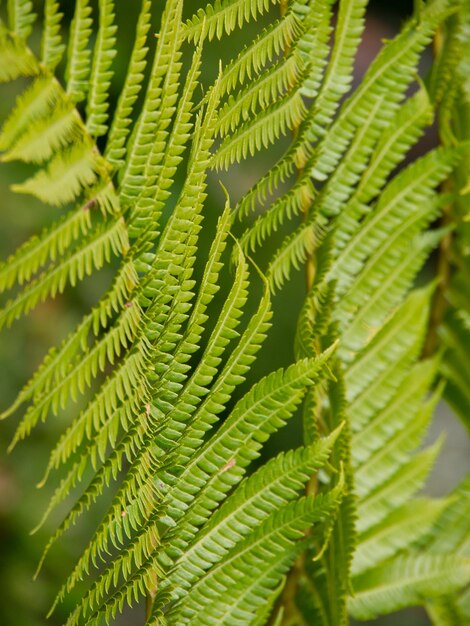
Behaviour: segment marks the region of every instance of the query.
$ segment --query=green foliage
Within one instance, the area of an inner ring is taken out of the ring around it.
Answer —
[[[22,245],[0,266],[1,328],[29,314],[42,302],[71,289],[106,266],[115,278],[70,334],[49,352],[2,417],[23,410],[11,449],[48,420],[56,438],[40,486],[56,481],[37,530],[67,501],[73,500],[45,548],[38,571],[57,542],[75,524],[105,506],[105,512],[51,607],[76,597],[66,625],[111,623],[124,608],[146,600],[148,625],[212,624],[341,626],[413,605],[425,605],[435,624],[463,624],[470,616],[470,579],[468,478],[451,496],[434,500],[420,495],[442,443],[421,447],[442,391],[469,426],[470,388],[467,381],[470,320],[468,249],[468,165],[470,130],[468,63],[470,11],[463,0],[432,0],[420,3],[395,38],[386,41],[357,86],[352,89],[354,64],[365,27],[367,0],[217,0],[189,17],[182,0],[165,1],[157,38],[151,36],[157,3],[141,0],[127,70],[114,110],[110,94],[120,43],[114,0],[76,0],[66,46],[61,1],[41,2],[43,12],[40,56],[28,45],[35,20],[31,2],[10,0],[0,23],[0,81],[23,78],[22,90],[0,132],[1,161],[21,161],[34,171],[26,181],[11,185],[14,192],[32,195],[59,213],[54,222]],[[285,306],[283,287],[305,265],[308,288],[297,326],[294,363],[254,380],[256,358],[271,369],[264,341],[273,324],[273,295]],[[220,65],[215,79],[206,85],[201,73],[210,48],[246,26],[250,40]],[[272,145],[279,155],[247,192],[229,188],[235,166],[261,153],[268,158]],[[301,412],[304,444],[266,458],[266,442]],[[209,216],[210,180],[228,170],[225,206],[215,223]],[[441,144],[415,160],[408,156],[436,117]],[[439,250],[437,278],[418,288],[419,274],[436,246]],[[425,81],[418,74],[423,53],[435,40],[436,59]]]

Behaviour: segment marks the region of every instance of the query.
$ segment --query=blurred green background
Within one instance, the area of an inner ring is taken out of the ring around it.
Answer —
[[[8,456],[6,450],[19,416],[12,417],[0,426],[0,626],[34,626],[62,624],[70,606],[66,603],[47,621],[45,615],[56,592],[102,513],[104,504],[76,528],[51,553],[37,581],[32,581],[33,573],[47,539],[60,519],[60,515],[55,516],[34,536],[29,532],[38,522],[55,483],[38,490],[35,486],[44,471],[49,448],[56,435],[58,423],[71,418],[66,414],[49,420]],[[0,339],[0,409],[8,406],[49,347],[64,337],[75,325],[85,311],[97,301],[114,272],[110,266],[55,300],[38,306],[32,315],[2,332]],[[22,242],[58,216],[63,210],[42,205],[30,197],[12,194],[8,186],[29,176],[30,168],[13,164],[0,164],[0,258],[5,258]],[[275,325],[252,374],[252,379],[292,361],[294,326],[304,294],[304,278],[299,273],[283,292],[283,301],[275,300]],[[440,408],[430,439],[444,428],[448,433],[443,455],[433,474],[429,489],[435,496],[445,493],[467,470],[470,449],[465,433],[444,404]],[[356,65],[357,80],[380,47],[381,40],[392,36],[404,18],[412,9],[412,0],[397,2],[371,2],[367,30]],[[115,103],[130,52],[139,1],[117,0],[119,54],[116,60],[112,99]],[[274,155],[272,151],[256,160],[232,169],[229,176],[221,177],[234,196],[250,186],[268,166]],[[226,44],[211,45],[203,70],[202,82],[209,83],[217,72],[219,57],[226,60],[255,32],[253,27],[231,37]],[[207,217],[203,231],[203,244],[207,249],[212,233],[211,228],[224,203],[217,176],[212,175]],[[424,614],[417,609],[369,623],[385,626],[421,626],[428,623]],[[266,455],[300,442],[299,422],[294,421],[277,437],[268,443]],[[0,88],[0,121],[4,120],[24,82],[18,82]],[[119,624],[136,626],[144,622],[142,606],[120,617]],[[68,0],[61,3],[65,10],[67,28],[70,21],[74,3]],[[187,0],[188,14],[206,3]],[[158,24],[162,2],[155,2],[155,31]],[[33,47],[39,47],[38,30],[34,35]],[[429,146],[434,140],[431,132],[426,141]],[[43,4],[34,2],[38,10]]]

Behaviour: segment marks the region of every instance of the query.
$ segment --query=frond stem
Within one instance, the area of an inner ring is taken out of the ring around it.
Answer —
[[[269,620],[266,626],[272,626],[275,622],[280,609],[283,608],[284,612],[282,619],[282,626],[290,626],[295,624],[298,626],[307,626],[303,617],[296,605],[295,601],[298,590],[300,580],[305,577],[304,565],[305,557],[305,552],[302,552],[296,560],[287,575],[285,585],[283,590],[275,604]],[[305,271],[306,293],[310,291],[313,285],[315,273],[314,257],[312,253],[309,253],[305,262]],[[315,494],[318,488],[316,473],[310,477],[305,490],[307,495]],[[301,208],[302,219],[304,223],[308,222],[310,205],[304,201],[306,205]],[[280,14],[282,18],[286,14],[288,7],[288,0],[280,0]],[[302,175],[303,168],[297,166],[296,171],[297,178]],[[292,132],[294,140],[298,132],[298,127],[294,127]],[[289,49],[285,49],[285,55],[289,53]],[[309,534],[309,530],[305,532],[306,538]]]
[[[453,239],[452,231],[448,231],[441,240],[439,245],[436,271],[436,275],[438,282],[434,296],[431,309],[428,330],[423,351],[423,356],[428,357],[434,354],[438,345],[438,330],[443,320],[447,305],[446,292],[448,288],[451,276],[450,259],[450,255]],[[439,28],[434,36],[433,45],[433,54],[434,58],[438,58],[443,52],[444,42],[442,28]],[[446,228],[453,222],[452,217],[452,204],[446,204],[443,208],[440,226]],[[451,176],[440,186],[443,193],[450,192],[452,187]]]
[[[438,282],[434,296],[430,316],[428,331],[423,352],[424,357],[430,357],[435,353],[438,343],[438,330],[443,320],[447,305],[446,293],[449,286],[451,274],[450,261],[450,253],[453,241],[452,232],[447,232],[439,243],[436,274]],[[452,222],[451,213],[451,205],[446,205],[443,210],[443,214],[440,223],[440,227],[446,227]],[[443,191],[448,190],[450,183],[449,179],[443,186]]]
[[[298,558],[289,572],[286,578],[285,586],[276,603],[269,620],[266,626],[273,626],[276,622],[279,611],[282,607],[284,611],[282,619],[282,626],[308,626],[296,605],[295,600],[297,594],[299,582],[305,575],[304,567],[305,555],[304,551]]]

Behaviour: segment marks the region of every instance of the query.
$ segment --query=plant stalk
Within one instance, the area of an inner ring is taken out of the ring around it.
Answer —
[[[449,286],[451,274],[450,259],[450,255],[453,239],[453,233],[449,231],[441,240],[439,245],[436,272],[438,283],[433,297],[427,334],[423,351],[423,356],[428,357],[432,356],[436,351],[438,344],[438,334],[439,328],[443,320],[447,306],[446,292]],[[444,47],[444,35],[442,27],[436,33],[433,42],[433,55],[436,60],[442,55]],[[447,204],[443,209],[440,221],[440,226],[445,227],[452,223],[452,204]],[[452,191],[452,179],[450,176],[441,186],[441,190],[443,193]]]
[[[298,609],[295,601],[298,590],[299,582],[304,575],[305,553],[302,553],[294,563],[287,575],[285,585],[283,590],[276,602],[274,608],[268,621],[267,626],[272,626],[276,622],[280,609],[284,610],[282,617],[282,626],[308,626]],[[315,270],[314,258],[313,254],[308,254],[305,264],[305,283],[307,295],[314,284]],[[307,483],[305,491],[308,496],[316,493],[318,486],[317,477],[314,473]],[[302,219],[305,224],[308,220],[310,208],[310,204],[306,202],[302,209]],[[288,0],[280,0],[280,13],[281,17],[285,16],[288,8]],[[298,131],[298,127],[295,127],[292,132],[294,141]],[[298,167],[296,171],[297,177],[301,176],[303,169]],[[307,530],[304,535],[308,536],[311,533]],[[284,54],[289,53],[286,49]]]

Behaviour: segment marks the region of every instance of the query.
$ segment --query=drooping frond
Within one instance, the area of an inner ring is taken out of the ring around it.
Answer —
[[[18,140],[22,136],[26,135],[31,125],[52,114],[52,110],[63,101],[62,93],[59,84],[50,76],[45,76],[40,75],[31,84],[17,99],[16,105],[3,125],[0,137],[0,146],[3,151],[8,151],[14,148]],[[1,158],[5,158],[4,154]]]
[[[54,261],[58,257],[62,256],[69,246],[81,236],[85,236],[90,230],[92,225],[90,211],[86,210],[74,211],[67,215],[57,224],[50,228],[46,229],[38,236],[34,236],[14,252],[0,268],[0,288],[2,292],[11,288],[16,281],[20,286],[30,280],[35,273],[49,261]]]
[[[5,309],[0,312],[0,327],[9,326],[14,320],[31,311],[37,303],[43,301],[50,296],[55,297],[58,293],[62,293],[68,282],[73,286],[96,269],[100,269],[105,262],[109,262],[112,253],[117,255],[127,248],[127,233],[124,227],[123,219],[114,223],[111,228],[106,224],[86,239],[81,247],[71,253],[45,273],[29,283],[17,297],[7,302]]]
[[[85,144],[77,144],[73,147],[65,150],[60,156],[54,157],[46,169],[40,171],[23,183],[12,185],[14,192],[34,195],[42,201],[58,206],[64,205],[73,201],[79,196],[84,188],[90,188],[96,184],[98,179],[98,174],[105,174],[100,169],[101,164],[94,152],[92,146]]]

